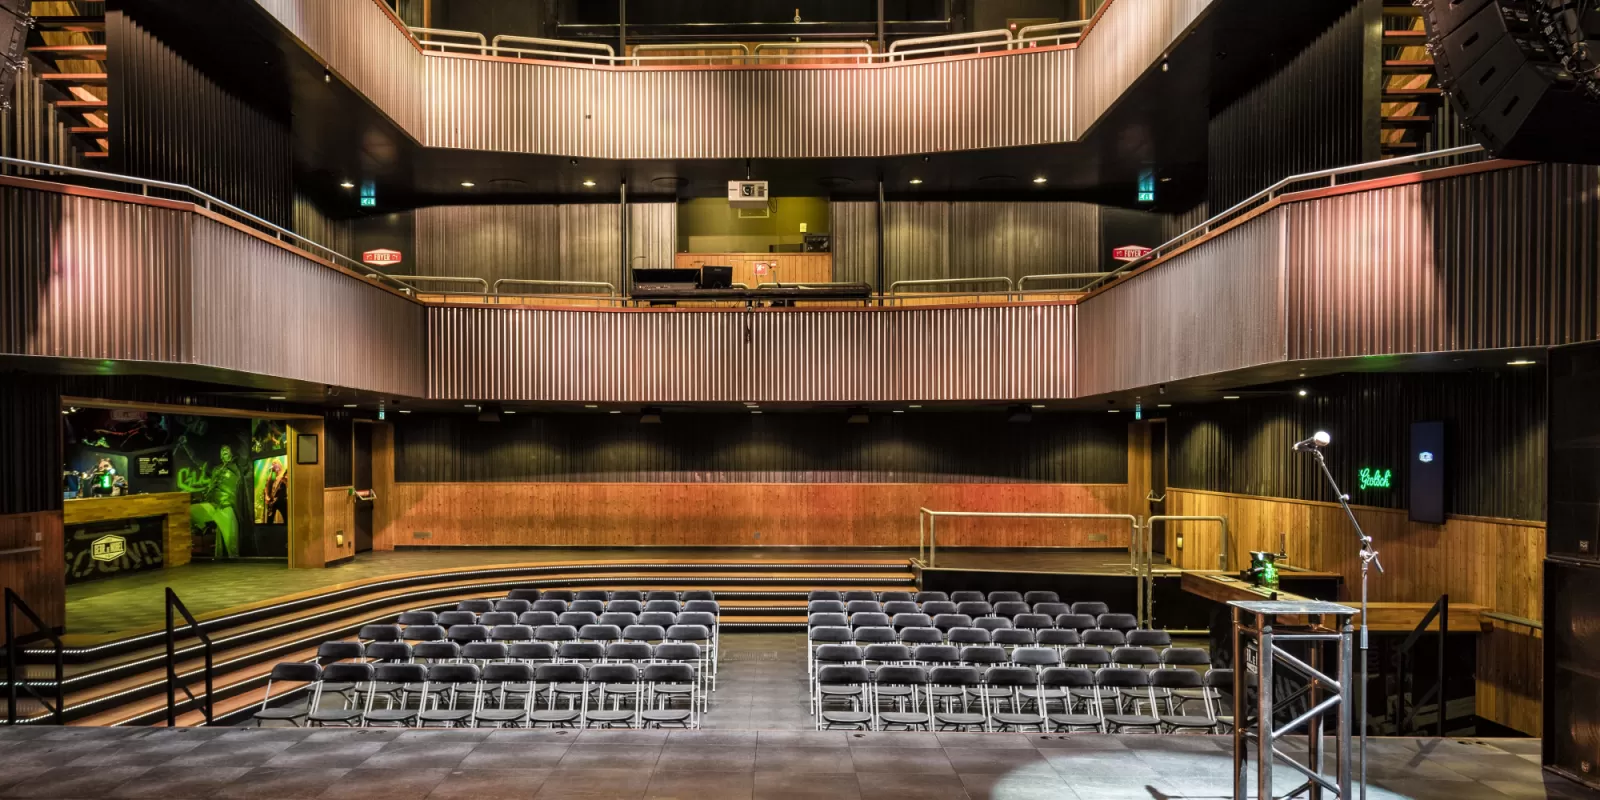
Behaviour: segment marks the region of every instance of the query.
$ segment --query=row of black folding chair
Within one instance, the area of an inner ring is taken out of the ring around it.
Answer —
[[[322,666],[315,663],[293,662],[274,665],[261,706],[253,716],[258,725],[271,720],[311,726],[487,727],[665,727],[698,728],[702,702],[695,668],[684,663],[604,664],[551,663],[536,666],[518,662],[493,663],[482,666],[470,663],[392,663],[340,662]],[[288,704],[272,705],[274,683],[293,682],[304,699]],[[340,698],[336,708],[321,701],[330,694]],[[384,706],[376,709],[375,701],[382,698]]]
[[[825,643],[848,643],[860,645],[888,643],[899,643],[913,646],[931,644],[979,645],[995,644],[1010,648],[1041,646],[1060,650],[1081,646],[1108,648],[1135,646],[1157,650],[1171,647],[1171,637],[1164,631],[1131,631],[1127,637],[1115,630],[1091,630],[1080,633],[1072,630],[1048,629],[1044,630],[960,628],[942,631],[935,628],[913,627],[896,630],[889,627],[868,627],[854,628],[827,626],[808,630],[808,650]]]
[[[1045,630],[1052,629],[1083,631],[1099,629],[1120,631],[1126,633],[1138,630],[1140,626],[1131,614],[1104,614],[1094,618],[1083,615],[1062,615],[1054,618],[1044,615],[1021,614],[1015,618],[995,617],[975,617],[965,614],[941,614],[933,616],[919,613],[904,613],[892,614],[873,612],[842,613],[836,612],[812,612],[807,617],[808,628],[831,626],[866,627],[892,627],[898,629],[909,627],[934,627],[945,631],[960,627],[978,627],[990,630],[1009,629]]]
[[[998,613],[986,603],[928,603],[919,608],[915,604],[891,602],[882,604],[859,601],[844,603],[833,601],[817,601],[807,605],[808,619],[819,615],[844,616],[853,620],[857,618],[920,618],[932,621],[942,618],[970,620],[991,619],[994,625],[1008,627],[1048,628],[1054,627],[1080,629],[1101,628],[1124,630],[1137,629],[1139,625],[1135,615],[1120,613],[1103,613],[1096,615],[1068,613],[1035,613],[1024,610],[1013,613]],[[1039,604],[1050,608],[1067,608],[1062,604]]]
[[[867,590],[814,590],[808,593],[808,601],[823,600],[850,601],[854,600],[909,601],[920,603],[931,601],[944,601],[965,602],[969,601],[1004,602],[1019,601],[1031,604],[1043,602],[1061,602],[1059,595],[1052,591],[997,591],[985,593],[977,591],[957,591],[949,593],[937,591],[888,591],[878,592]],[[1100,603],[1101,610],[1087,613],[1104,613],[1107,609]]]
[[[476,611],[460,609],[438,612],[430,610],[413,610],[402,613],[398,621],[403,625],[439,624],[447,626],[455,624],[514,624],[529,618],[558,618],[567,614],[588,614],[597,618],[609,616],[620,617],[625,615],[637,618],[646,614],[704,613],[720,618],[720,605],[715,601],[692,601],[682,604],[671,601],[655,601],[645,604],[634,601],[614,601],[608,604],[597,601],[576,601],[570,604],[559,600],[542,600],[528,605],[535,607],[517,611],[508,610]]]
[[[715,592],[708,590],[582,590],[519,588],[509,591],[505,599],[498,601],[475,600],[463,602],[475,604],[494,603],[494,607],[485,610],[494,610],[506,600],[531,602],[543,599],[555,599],[570,602],[581,599],[606,601],[613,600],[675,600],[679,601],[700,600],[716,600]],[[475,605],[471,610],[479,610],[480,606]]]
[[[577,640],[606,641],[659,641],[672,637],[673,628],[702,628],[708,640],[714,636],[715,622],[685,613],[670,625],[606,624],[584,620],[573,620],[566,624],[558,622],[537,625],[517,624],[488,626],[484,625],[453,625],[448,628],[438,625],[409,625],[378,624],[362,626],[357,638],[372,641],[432,641],[449,640],[463,643],[475,641],[554,641]]]

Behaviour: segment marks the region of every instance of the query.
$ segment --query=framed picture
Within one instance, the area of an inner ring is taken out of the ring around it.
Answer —
[[[310,433],[297,434],[296,449],[296,465],[316,465],[318,461],[318,435]]]

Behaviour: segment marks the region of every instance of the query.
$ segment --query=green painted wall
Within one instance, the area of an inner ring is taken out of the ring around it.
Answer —
[[[730,207],[725,198],[696,198],[681,202],[678,207],[678,252],[770,252],[774,246],[785,246],[797,252],[803,241],[802,223],[806,225],[806,233],[828,233],[830,216],[829,199],[821,197],[778,197],[771,200],[769,217],[764,219],[740,219],[737,210]]]

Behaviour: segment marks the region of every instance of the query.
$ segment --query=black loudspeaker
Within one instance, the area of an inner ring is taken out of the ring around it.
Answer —
[[[1600,18],[1585,0],[1426,0],[1423,5],[1431,52],[1440,81],[1476,139],[1498,157],[1576,163],[1600,163],[1600,138],[1592,133],[1600,123]]]
[[[1594,667],[1600,663],[1600,565],[1546,559],[1544,582],[1544,719],[1542,763],[1549,770],[1600,789],[1600,674]]]
[[[27,12],[28,4],[25,0],[0,0],[0,38],[0,72],[0,110],[9,109],[18,73],[25,63],[25,55],[28,32],[32,26],[32,19]]]
[[[1553,348],[1549,351],[1547,401],[1547,554],[1553,558],[1600,562],[1600,416],[1593,412],[1594,397],[1600,396],[1600,343],[1583,343]]]

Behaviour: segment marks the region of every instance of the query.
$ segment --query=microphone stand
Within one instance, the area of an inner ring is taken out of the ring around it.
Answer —
[[[1326,463],[1321,447],[1313,445],[1309,449],[1359,537],[1361,566],[1360,679],[1360,698],[1357,711],[1359,719],[1360,800],[1367,800],[1367,736],[1368,648],[1368,586],[1369,566],[1375,565],[1381,574],[1383,569],[1371,537],[1364,532],[1348,503],[1348,496],[1342,492]]]

